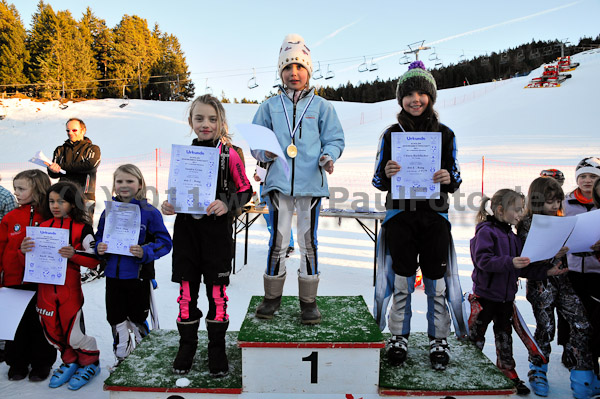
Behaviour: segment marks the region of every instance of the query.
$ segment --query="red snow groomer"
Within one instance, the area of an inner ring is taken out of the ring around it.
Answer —
[[[571,61],[570,56],[563,56],[565,57],[560,57],[558,58],[558,62],[559,72],[568,72],[574,70],[581,64],[574,62]]]
[[[561,83],[567,79],[571,77],[571,74],[563,74],[559,73],[559,66],[555,64],[556,65],[550,65],[544,66],[544,70],[541,77],[533,78],[528,85],[525,86],[525,88],[535,88],[556,87],[560,87]]]

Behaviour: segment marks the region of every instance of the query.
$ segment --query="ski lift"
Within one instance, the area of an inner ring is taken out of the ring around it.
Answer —
[[[208,86],[208,77],[205,82],[205,94],[209,94],[212,95],[213,93],[212,87]]]
[[[458,57],[458,63],[462,63],[466,62],[465,53],[464,55],[464,50],[462,50],[462,54]]]
[[[428,58],[430,62],[431,61],[437,61],[439,59],[436,52],[435,51],[435,47],[432,49],[434,49],[433,53],[430,54]]]
[[[510,58],[508,54],[508,53],[505,52],[500,55],[500,64],[505,64],[509,62]]]
[[[125,107],[129,104],[129,100],[127,96],[125,94],[125,89],[126,85],[125,84],[123,85],[122,94],[123,92],[122,97],[123,101],[119,106],[120,108],[124,108]]]
[[[485,57],[482,57],[480,62],[481,66],[486,66],[490,64],[490,60],[488,56],[483,56]]]
[[[442,64],[441,59],[438,59],[438,63],[437,61],[434,65],[434,68],[437,68],[443,65],[443,62]]]
[[[529,55],[529,59],[536,59],[540,57],[541,56],[539,48],[535,48],[537,49],[530,51]]]
[[[519,62],[524,60],[525,58],[524,50],[522,49],[518,51],[516,55],[516,60],[519,61]]]
[[[253,67],[253,74],[252,78],[250,78],[247,85],[249,89],[253,89],[259,86],[258,85],[256,78],[255,70]]]
[[[543,56],[547,56],[552,55],[553,51],[553,47],[551,46],[545,46],[543,50]]]
[[[325,77],[326,80],[331,79],[334,77],[335,77],[335,73],[331,70],[329,65],[328,63],[328,68]]]
[[[399,64],[403,65],[410,64],[410,60],[407,55],[405,55],[401,57],[399,61]]]
[[[358,67],[358,72],[360,73],[368,71],[368,67],[366,61],[366,57],[362,57],[364,58],[363,64],[362,62]]]
[[[323,77],[320,66],[320,62],[318,62],[318,66],[317,70],[313,72],[313,79],[316,80],[323,78]]]
[[[373,59],[372,57],[370,64],[369,63],[368,68],[369,72],[371,72],[379,69],[378,64],[374,63]]]

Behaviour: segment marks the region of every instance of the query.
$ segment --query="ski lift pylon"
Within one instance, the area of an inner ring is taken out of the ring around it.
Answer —
[[[330,65],[328,64],[327,72],[326,73],[325,78],[326,80],[331,79],[334,77],[335,77],[335,73],[331,70],[330,69]]]
[[[253,67],[253,74],[252,78],[250,78],[247,85],[249,89],[253,89],[259,86],[258,85],[256,78],[255,70]]]

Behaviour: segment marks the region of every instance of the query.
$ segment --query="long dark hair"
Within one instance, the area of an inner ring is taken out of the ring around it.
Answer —
[[[86,212],[85,199],[82,190],[79,186],[74,183],[67,181],[63,181],[50,186],[47,192],[46,201],[45,215],[48,219],[53,217],[49,207],[49,198],[51,191],[59,194],[60,198],[72,205],[72,208],[69,216],[76,222],[92,225],[92,221],[87,211]]]
[[[547,201],[556,199],[561,201],[561,210],[562,208],[562,202],[564,199],[564,193],[560,185],[557,180],[551,177],[538,177],[530,184],[527,198],[526,211],[526,216],[530,217],[534,214],[542,214],[544,203]]]
[[[435,132],[439,131],[439,116],[433,107],[433,103],[430,96],[427,94],[429,102],[426,108],[420,116],[414,117],[402,108],[400,112],[397,115],[397,119],[400,125],[407,131],[422,131]]]

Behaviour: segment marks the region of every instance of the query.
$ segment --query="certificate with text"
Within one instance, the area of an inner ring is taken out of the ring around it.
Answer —
[[[65,281],[67,265],[67,258],[62,257],[59,253],[59,249],[69,245],[69,229],[42,227],[26,226],[26,235],[34,240],[35,245],[32,251],[26,253],[25,260],[24,282],[30,282],[57,285],[64,285]]]
[[[105,222],[102,240],[108,247],[106,252],[119,255],[133,256],[129,251],[130,246],[138,244],[141,224],[141,216],[140,207],[136,204],[109,201],[105,201]]]
[[[219,160],[219,148],[197,146],[172,145],[168,188],[168,202],[175,206],[175,213],[206,214],[206,209],[216,198],[216,194]]]
[[[433,174],[441,168],[441,132],[391,132],[391,159],[397,162],[401,168],[399,172],[391,178],[392,199],[440,199],[440,183],[433,183]]]

